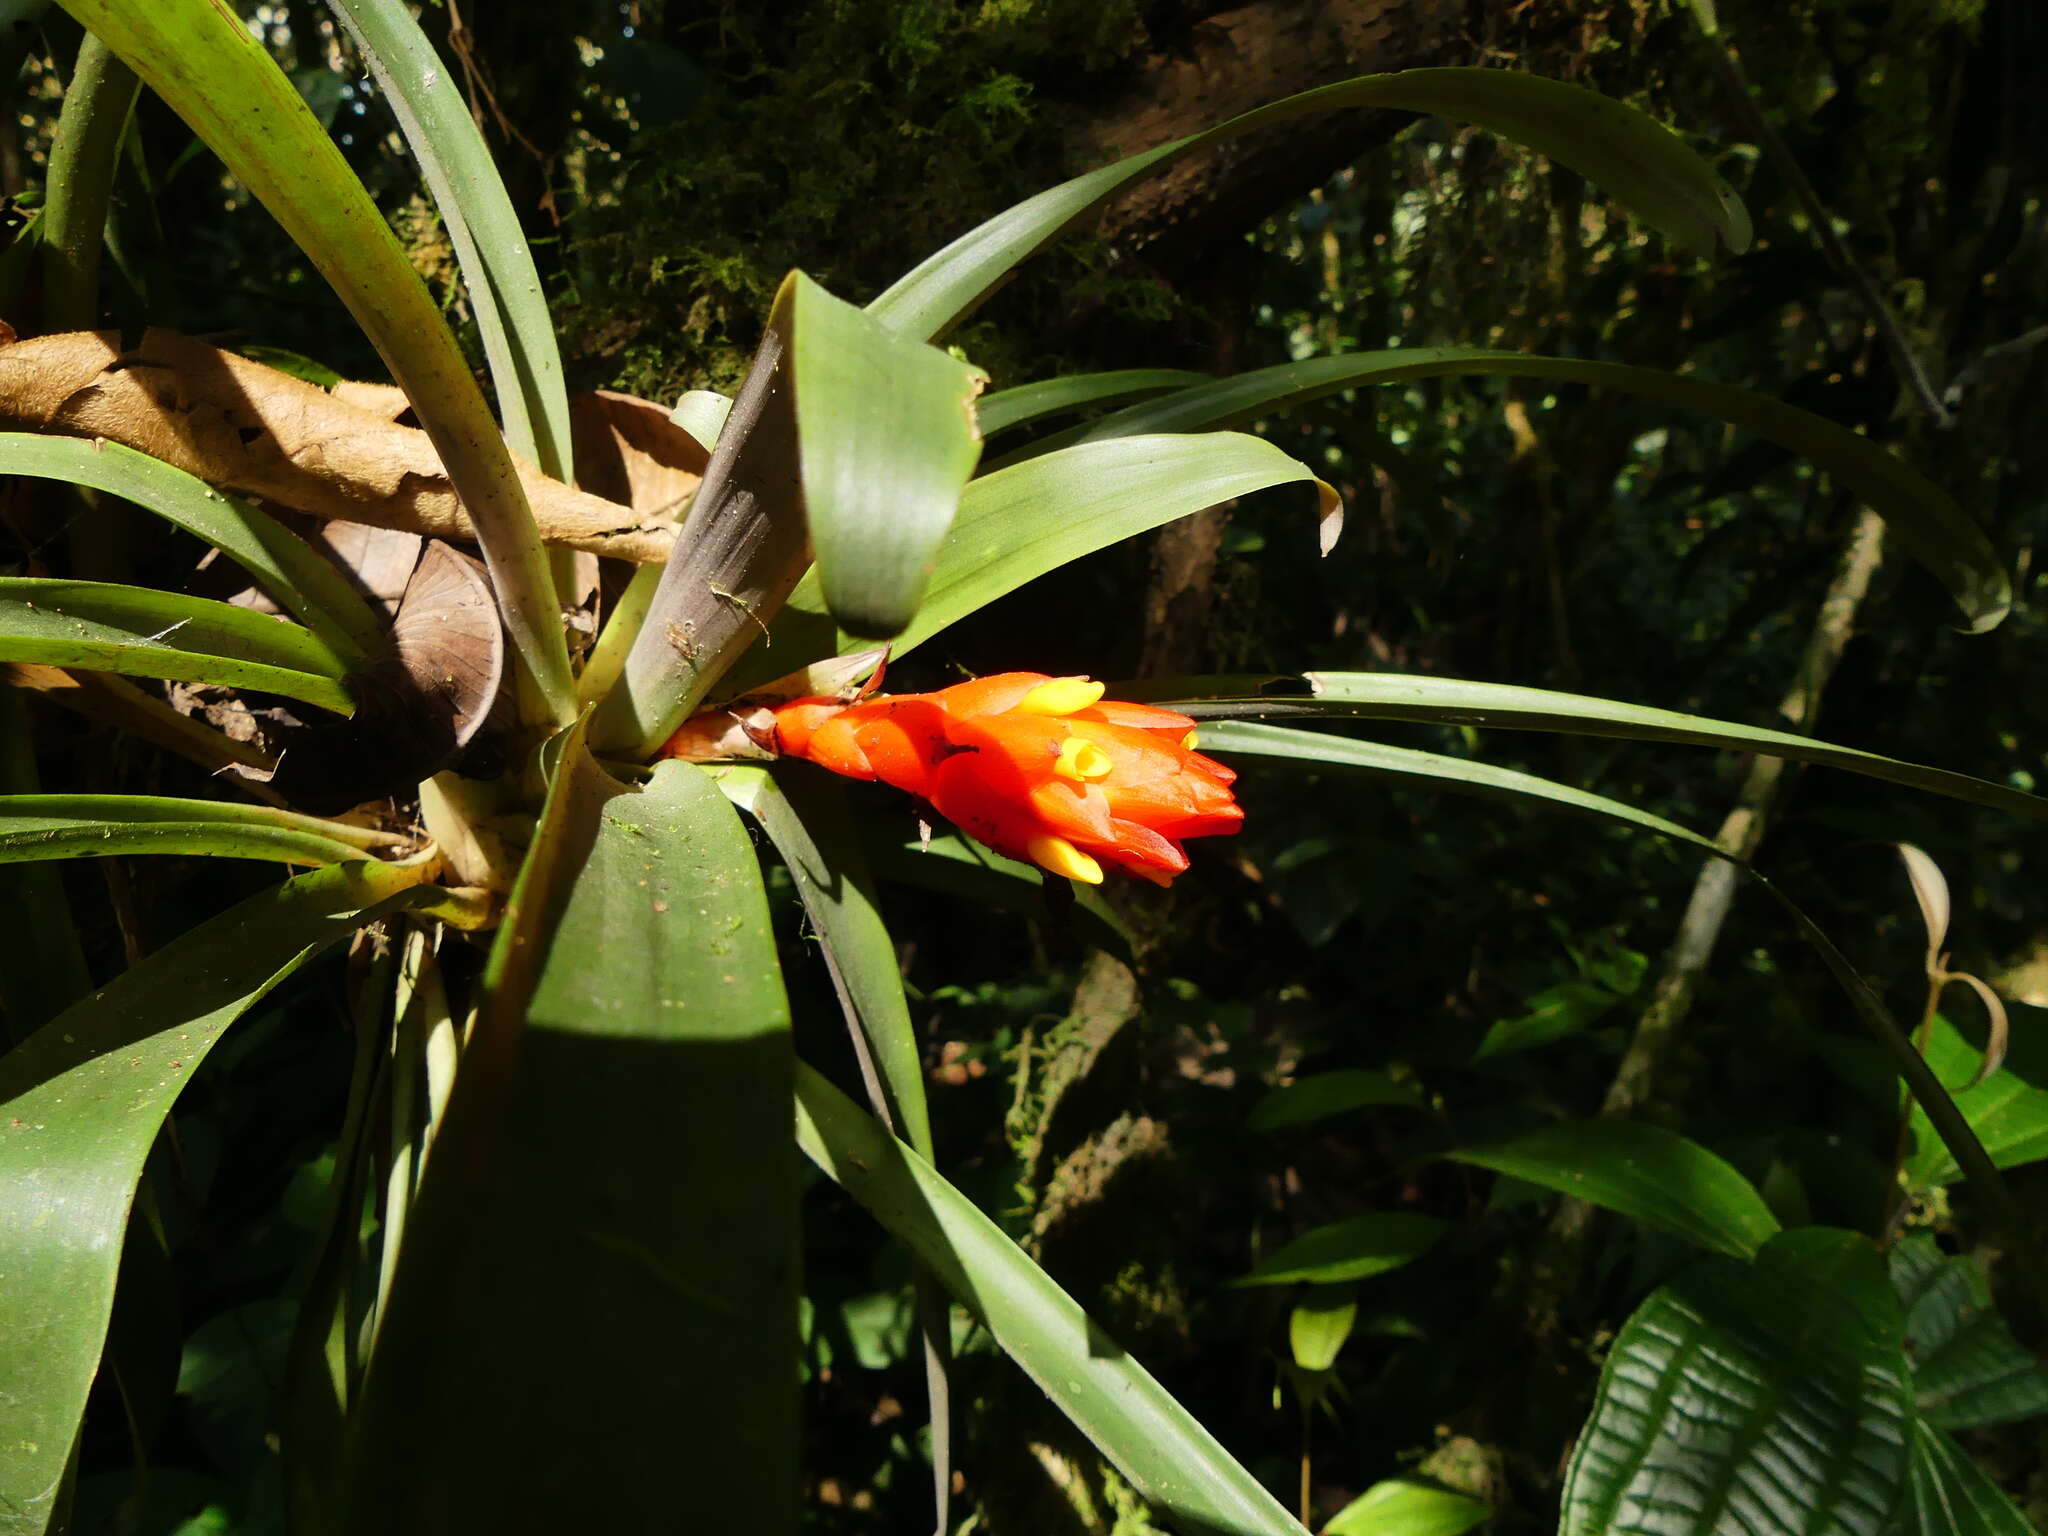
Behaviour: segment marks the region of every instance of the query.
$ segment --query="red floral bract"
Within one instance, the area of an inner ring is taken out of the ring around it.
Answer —
[[[1244,816],[1229,790],[1235,772],[1193,750],[1195,722],[1186,716],[1144,705],[1103,700],[1103,686],[1084,678],[1020,672],[993,675],[925,694],[879,695],[851,705],[820,697],[792,702],[774,713],[778,749],[852,778],[883,781],[919,797],[969,835],[999,852],[1080,881],[1099,884],[1106,864],[1164,885],[1188,866],[1184,839],[1236,831]]]

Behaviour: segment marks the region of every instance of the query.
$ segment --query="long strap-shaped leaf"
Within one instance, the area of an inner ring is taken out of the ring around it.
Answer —
[[[366,850],[403,844],[399,837],[267,806],[162,797],[110,795],[22,794],[0,796],[0,863],[149,853],[253,858],[312,865],[331,864],[365,857]]]
[[[1228,756],[1238,753],[1343,769],[1580,814],[1646,830],[1735,864],[1775,900],[1842,987],[1861,1021],[1879,1043],[1967,1177],[1973,1192],[2019,1253],[2032,1255],[2039,1246],[1983,1145],[1950,1094],[1857,971],[1815,922],[1771,881],[1703,836],[1667,819],[1593,793],[1487,763],[1272,726],[1219,721],[1202,728],[1202,749]]]
[[[1004,1350],[1177,1530],[1214,1536],[1301,1536],[1301,1526],[1143,1367],[1102,1332],[1076,1303],[963,1194],[811,1068],[797,1064],[797,1137],[803,1151],[920,1258],[963,1305],[982,1320]]]
[[[361,1465],[336,1497],[350,1504],[345,1531],[464,1533],[515,1530],[650,1531],[677,1527],[790,1536],[797,1524],[797,1159],[790,1142],[788,1017],[758,865],[739,816],[699,768],[665,763],[640,792],[610,782],[584,752],[577,732],[565,745],[541,828],[487,973],[488,995],[410,1218],[359,1417]]]
[[[183,936],[46,1025],[0,1062],[0,1254],[4,1254],[5,1284],[0,1286],[0,1403],[6,1404],[6,1451],[0,1455],[0,1533],[35,1536],[47,1523],[102,1351],[128,1209],[147,1153],[176,1096],[228,1026],[319,950],[386,911],[427,899],[420,868],[357,861],[314,872],[247,900]]]
[[[1319,495],[1321,545],[1327,552],[1341,527],[1342,511],[1334,491],[1300,462],[1261,440],[1237,433],[1121,438],[1064,450],[975,479],[965,488],[957,518],[938,553],[929,586],[915,619],[891,644],[898,657],[977,609],[1055,568],[1121,540],[1223,501],[1280,485],[1311,484]],[[833,629],[814,573],[799,582],[774,633],[776,663],[857,649],[859,638]],[[750,659],[747,681],[766,681],[768,658]]]
[[[413,403],[471,516],[512,641],[555,716],[566,721],[574,707],[566,645],[544,550],[504,440],[445,322],[385,220],[292,84],[233,9],[214,0],[64,0],[65,8],[102,39],[180,115],[278,220],[343,299]]]
[[[1707,379],[1620,364],[1470,348],[1419,348],[1316,358],[1248,372],[1135,404],[1020,450],[1017,459],[1070,444],[1138,434],[1230,428],[1352,388],[1437,377],[1502,376],[1555,379],[1609,389],[1715,416],[1788,448],[1829,473],[1883,517],[1900,544],[1947,587],[1975,630],[1989,629],[2003,618],[2011,603],[2010,583],[1999,555],[1984,533],[1945,491],[1879,444],[1823,417],[1761,394]]]
[[[186,472],[117,443],[23,433],[0,433],[0,473],[46,478],[93,487],[131,500],[220,550],[262,584],[271,595],[338,655],[357,663],[383,646],[387,625],[336,569],[295,532],[234,498],[215,491]]]
[[[1498,70],[1446,68],[1361,77],[1297,95],[1064,183],[1001,213],[926,260],[872,303],[870,311],[895,328],[931,339],[943,334],[1001,285],[1013,268],[1054,241],[1125,188],[1183,154],[1294,120],[1342,109],[1395,109],[1440,115],[1486,127],[1548,155],[1586,176],[1679,243],[1703,252],[1745,249],[1752,233],[1747,215],[1731,190],[1672,131],[1632,108],[1574,85]]]
[[[1897,760],[1787,732],[1571,693],[1458,679],[1391,673],[1313,672],[1294,678],[1227,677],[1166,679],[1118,688],[1118,697],[1166,702],[1199,719],[1389,719],[1719,747],[1816,763],[2039,820],[2048,820],[2048,799],[1959,773]]]
[[[566,483],[573,477],[573,456],[567,398],[557,340],[528,242],[485,140],[460,89],[401,0],[330,0],[330,7],[350,33],[398,119],[450,237],[469,293],[508,440],[547,474]]]
[[[1209,382],[1212,376],[1186,370],[1168,369],[1130,369],[1087,374],[1060,376],[995,392],[978,402],[976,415],[985,437],[1053,415],[1175,391]]]
[[[0,659],[277,692],[348,716],[355,708],[343,679],[347,663],[306,630],[233,605],[140,587],[45,578],[0,578]]]

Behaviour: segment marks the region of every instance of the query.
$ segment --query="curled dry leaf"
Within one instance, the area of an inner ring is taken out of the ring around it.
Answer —
[[[874,649],[816,662],[728,702],[692,716],[665,744],[662,755],[695,762],[747,759],[771,759],[779,755],[774,732],[776,707],[799,698],[835,696],[850,702],[879,688],[887,649]]]
[[[670,411],[654,402],[616,391],[598,390],[572,397],[569,407],[578,483],[588,491],[641,513],[676,519],[700,482],[709,456],[694,436],[673,422]]]
[[[216,486],[314,515],[452,539],[471,540],[474,533],[426,433],[389,420],[390,397],[380,393],[376,410],[289,375],[175,332],[152,329],[135,349],[123,353],[114,332],[73,332],[0,344],[0,421],[32,430],[104,438],[166,461]],[[674,540],[674,520],[650,516],[553,480],[522,463],[520,475],[542,537],[549,543],[643,563],[664,561]]]
[[[1959,972],[1945,972],[1940,979],[1942,983],[1961,982],[1976,993],[1987,1014],[1987,1037],[1984,1055],[1978,1070],[1965,1088],[1975,1088],[1987,1080],[2001,1068],[2007,1052],[2009,1039],[2009,1019],[2002,999],[1980,978],[1972,974]]]
[[[1932,979],[1940,969],[1939,957],[1951,916],[1950,894],[1944,877],[1932,858],[1916,845],[1901,843],[1896,845],[1904,863],[1927,933],[1926,973]]]

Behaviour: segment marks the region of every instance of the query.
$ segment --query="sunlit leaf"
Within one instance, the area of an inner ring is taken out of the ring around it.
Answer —
[[[1323,1536],[1458,1536],[1487,1519],[1492,1511],[1486,1502],[1415,1478],[1398,1478],[1376,1484],[1333,1517],[1324,1528]]]
[[[1301,1528],[1269,1493],[973,1203],[810,1068],[798,1065],[798,1139],[806,1153],[937,1274],[952,1295],[980,1319],[1005,1351],[1160,1513],[1185,1529],[1223,1536],[1301,1536]]]
[[[44,1026],[0,1061],[0,1253],[5,1253],[6,1284],[0,1287],[0,1397],[8,1406],[8,1454],[0,1459],[0,1504],[9,1530],[40,1531],[49,1517],[102,1351],[129,1209],[144,1161],[175,1098],[229,1025],[317,952],[386,910],[425,899],[418,869],[358,861],[313,872],[255,896],[178,938]]]
[[[1955,1102],[1997,1166],[2008,1169],[2048,1158],[2048,1091],[2034,1075],[2034,1058],[2024,1063],[2010,1062],[1977,1086],[1967,1088],[1982,1067],[1983,1054],[1944,1017],[1937,1015],[1931,1026],[1926,1059],[1935,1076],[1954,1089]],[[1912,1118],[1914,1148],[1902,1167],[1909,1187],[1924,1190],[1952,1183],[1962,1176],[1962,1169],[1917,1105]]]
[[[1875,1250],[1860,1234],[1807,1227],[1775,1238],[1752,1263],[1717,1257],[1703,1261],[1651,1296],[1625,1324],[1603,1367],[1599,1392],[1567,1473],[1561,1536],[1605,1536],[1619,1532],[1655,1532],[1659,1536],[1715,1536],[1730,1530],[1770,1531],[1776,1536],[1881,1536],[1905,1494],[1913,1423],[1900,1313]]]
[[[48,578],[0,577],[0,661],[28,662],[279,693],[347,716],[355,708],[344,680],[346,661],[304,629],[233,605],[146,588]]]
[[[402,843],[399,838],[266,806],[143,796],[38,794],[0,796],[0,863],[38,860],[154,853],[238,857],[317,865],[362,858],[368,848]]]
[[[1497,1146],[1461,1149],[1447,1154],[1452,1160],[1494,1170],[1616,1212],[1713,1250],[1743,1258],[1752,1257],[1779,1229],[1779,1224],[1754,1186],[1729,1163],[1691,1140],[1657,1126],[1618,1118],[1563,1122]]]
[[[994,392],[977,403],[976,414],[985,437],[1052,416],[1100,405],[1146,397],[1207,382],[1210,375],[1178,369],[1126,369],[1106,372],[1060,376]]]
[[[1293,1363],[1305,1372],[1329,1371],[1352,1331],[1358,1309],[1355,1285],[1313,1286],[1290,1312],[1289,1337]]]

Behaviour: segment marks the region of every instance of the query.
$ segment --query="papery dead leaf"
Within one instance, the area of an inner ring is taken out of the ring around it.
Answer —
[[[72,332],[0,345],[0,421],[34,430],[107,439],[162,459],[218,487],[317,516],[470,541],[474,533],[425,431],[396,425],[377,410],[174,331],[150,330],[137,348],[123,353],[114,332]],[[649,515],[562,484],[524,463],[517,467],[545,542],[642,563],[663,561],[674,540],[673,519]]]
[[[572,397],[569,406],[578,483],[589,492],[629,506],[637,513],[677,516],[699,483],[710,456],[692,435],[673,423],[669,411],[654,402],[619,392],[601,389]]]
[[[1944,984],[1955,982],[1963,983],[1976,993],[1986,1012],[1988,1025],[1985,1052],[1978,1070],[1964,1089],[1975,1088],[1987,1080],[2001,1068],[2007,1052],[2009,1040],[2009,1018],[2002,999],[1980,978],[1972,974],[1960,972],[1946,972],[1941,979]]]
[[[1904,864],[1927,932],[1926,974],[1931,978],[1938,973],[1940,953],[1951,917],[1950,894],[1944,877],[1932,858],[1915,845],[1901,843],[1896,845]]]

